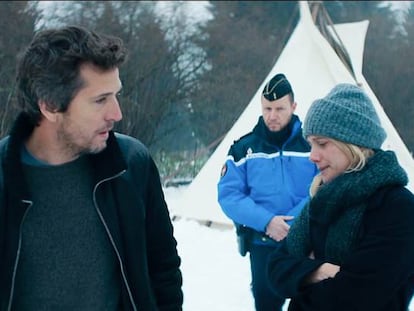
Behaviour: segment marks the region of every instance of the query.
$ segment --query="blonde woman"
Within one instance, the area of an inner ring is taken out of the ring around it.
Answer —
[[[311,160],[318,166],[320,173],[314,180],[310,189],[311,199],[293,224],[285,241],[278,250],[272,253],[268,262],[268,275],[273,288],[281,296],[291,298],[288,311],[357,311],[407,311],[414,289],[414,195],[405,187],[408,181],[405,171],[401,168],[393,151],[385,151],[380,148],[386,136],[370,99],[361,88],[350,84],[339,84],[325,97],[314,102],[307,113],[304,123],[304,134],[311,146]]]

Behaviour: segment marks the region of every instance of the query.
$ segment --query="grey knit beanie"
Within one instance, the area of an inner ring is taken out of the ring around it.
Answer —
[[[359,146],[374,149],[380,149],[386,137],[386,134],[381,124],[378,116],[371,100],[363,90],[357,86],[350,84],[343,83],[337,85],[323,98],[315,100],[310,107],[306,115],[303,126],[303,133],[304,137],[311,135],[323,136],[335,139],[346,143],[350,143]]]

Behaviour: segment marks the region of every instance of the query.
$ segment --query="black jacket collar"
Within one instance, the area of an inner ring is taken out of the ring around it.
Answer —
[[[285,127],[279,131],[275,132],[271,132],[267,127],[264,121],[262,116],[260,116],[258,122],[254,128],[253,131],[254,134],[260,137],[272,145],[276,145],[280,149],[282,149],[283,145],[292,137],[298,134],[298,130],[301,124],[298,117],[296,115],[292,115],[291,119],[286,127]]]
[[[28,199],[30,196],[26,182],[23,177],[23,170],[21,162],[21,149],[25,141],[28,139],[34,128],[33,124],[25,113],[21,113],[17,117],[14,123],[8,138],[8,143],[5,152],[3,165],[4,173],[4,179],[13,186],[8,188],[16,195],[21,199]],[[105,179],[115,175],[125,170],[127,166],[122,154],[114,132],[110,131],[107,146],[104,150],[97,154],[89,155],[92,164],[95,170],[96,181]]]

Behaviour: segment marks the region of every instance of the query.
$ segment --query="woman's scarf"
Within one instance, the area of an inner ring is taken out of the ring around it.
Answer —
[[[344,258],[351,250],[356,239],[367,204],[367,199],[380,188],[385,186],[396,185],[406,186],[408,179],[406,173],[399,164],[394,152],[379,150],[369,159],[362,170],[343,174],[326,184],[321,185],[315,195],[306,205],[291,227],[287,239],[287,245],[290,254],[300,257],[307,257],[313,250],[310,240],[310,234],[309,219],[328,227],[325,248],[325,259],[331,263],[341,264]]]

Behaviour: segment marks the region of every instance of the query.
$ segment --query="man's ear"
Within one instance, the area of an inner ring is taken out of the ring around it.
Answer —
[[[47,105],[45,101],[39,101],[39,108],[44,118],[54,123],[57,119],[57,114],[56,110],[51,110],[49,106]]]
[[[294,102],[292,104],[292,110],[295,111],[297,106],[297,104],[298,103]]]

